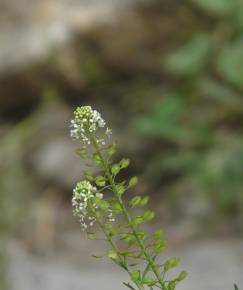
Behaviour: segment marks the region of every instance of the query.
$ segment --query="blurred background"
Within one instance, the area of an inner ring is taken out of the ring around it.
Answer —
[[[82,178],[83,163],[75,154],[76,146],[69,138],[69,125],[73,109],[79,105],[90,105],[99,110],[113,129],[115,138],[120,145],[118,157],[129,157],[132,161],[128,174],[136,174],[140,177],[139,193],[149,193],[157,217],[155,223],[164,227],[169,243],[168,255],[176,255],[182,259],[182,265],[189,273],[189,278],[177,288],[183,290],[232,290],[234,282],[243,289],[243,78],[243,0],[237,0],[75,0],[0,0],[0,222],[0,290],[7,290],[102,290],[123,289],[121,281],[127,277],[107,261],[95,261],[90,254],[100,254],[104,249],[102,243],[87,241],[72,213],[71,204],[72,189],[77,181]]]

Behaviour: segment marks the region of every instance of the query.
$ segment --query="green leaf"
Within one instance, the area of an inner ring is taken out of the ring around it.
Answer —
[[[95,181],[97,185],[103,187],[101,186],[105,186],[106,182],[106,179],[102,176],[97,176],[95,179]]]
[[[87,159],[88,157],[88,155],[85,149],[80,149],[79,151],[78,149],[78,153],[83,159]]]
[[[170,258],[172,259],[167,260],[164,265],[164,270],[167,271],[172,268],[176,267],[179,263],[180,262],[179,259],[175,258]]]
[[[151,277],[146,277],[142,280],[143,284],[149,285],[147,286],[152,286],[156,284],[156,281]]]
[[[125,187],[121,184],[117,184],[119,185],[116,185],[116,190],[118,195],[122,195],[125,191]]]
[[[143,216],[137,216],[133,218],[133,223],[136,225],[138,225],[144,222],[145,221]]]
[[[143,230],[139,230],[138,229],[137,234],[140,240],[143,240],[144,239],[146,235],[144,231]]]
[[[129,185],[128,185],[130,188],[136,186],[138,182],[138,178],[135,176],[131,178],[129,182]]]
[[[242,50],[243,44],[243,38],[242,38],[238,40],[229,45],[224,47],[219,54],[217,64],[218,70],[220,74],[224,77],[224,79],[235,85],[239,88],[243,88],[243,48]]]
[[[209,13],[216,14],[214,15],[221,16],[226,15],[230,13],[234,10],[236,3],[236,1],[234,0],[191,0],[192,2],[193,3],[197,5],[200,8]]]
[[[121,205],[117,202],[113,202],[112,206],[112,210],[116,213],[118,214],[122,213],[122,209]]]
[[[172,281],[171,280],[168,284],[168,290],[174,290],[176,286],[176,282]]]
[[[140,283],[141,279],[141,274],[139,270],[135,270],[131,272],[131,279],[136,283]]]
[[[164,233],[162,229],[159,229],[155,231],[154,234],[154,240],[157,241],[161,240],[161,239],[164,235]]]
[[[145,206],[146,206],[149,200],[149,198],[150,197],[146,196],[142,198],[140,202],[140,206],[144,207]]]
[[[99,154],[98,153],[94,153],[93,155],[93,159],[96,164],[101,164],[101,158]]]
[[[114,143],[108,147],[107,151],[108,155],[112,156],[113,155],[116,153],[117,149],[117,145]]]
[[[234,290],[239,290],[238,286],[235,284],[234,285]]]
[[[132,199],[129,204],[131,208],[133,208],[138,205],[140,204],[141,200],[141,196],[136,196],[133,198]]]
[[[122,159],[120,162],[120,168],[123,169],[128,167],[130,163],[130,160],[128,159]]]
[[[179,282],[185,279],[188,275],[186,271],[182,271],[182,273],[181,271],[177,279],[175,279]]]
[[[149,221],[153,220],[153,219],[155,215],[153,211],[149,210],[145,212],[144,217],[145,220]]]
[[[167,245],[167,240],[160,240],[154,243],[154,249],[157,254],[161,253],[163,250],[164,252],[164,250]]]
[[[114,164],[111,168],[111,171],[113,175],[117,175],[120,171],[120,166],[118,164]]]
[[[107,211],[108,210],[110,205],[109,205],[108,201],[101,199],[97,197],[94,197],[93,199],[95,204],[103,211]]]
[[[206,35],[202,34],[201,36],[200,34],[195,36],[186,44],[180,48],[176,51],[171,53],[165,60],[165,65],[168,70],[173,73],[182,76],[191,76],[197,74],[202,71],[207,63],[210,52],[210,48],[211,44],[210,38]],[[212,2],[214,0],[208,0]]]
[[[105,224],[104,226],[110,237],[112,237],[118,234],[119,234],[119,229],[118,227],[111,224]]]
[[[93,181],[94,179],[93,174],[91,172],[87,171],[85,172],[84,173],[84,174],[87,180],[89,181]]]
[[[129,244],[127,245],[132,245],[136,242],[135,237],[131,234],[123,234],[121,238],[121,240],[125,241],[125,242]]]
[[[118,256],[116,252],[112,250],[110,250],[107,255],[110,259],[114,259],[113,260],[117,258]]]

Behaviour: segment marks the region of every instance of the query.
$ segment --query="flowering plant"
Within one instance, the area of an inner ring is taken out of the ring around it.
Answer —
[[[138,183],[137,177],[133,177],[128,181],[121,181],[118,177],[120,171],[128,167],[130,162],[128,159],[123,159],[117,163],[112,163],[112,157],[115,153],[117,148],[116,144],[111,142],[110,137],[112,133],[111,129],[107,127],[105,122],[100,113],[88,106],[76,108],[74,114],[74,118],[71,122],[71,137],[81,142],[81,146],[78,152],[81,157],[88,161],[87,167],[97,166],[101,174],[96,176],[90,171],[85,172],[86,180],[78,182],[73,192],[72,204],[74,209],[74,214],[79,218],[82,228],[90,239],[98,239],[92,228],[96,223],[104,235],[104,240],[109,244],[110,248],[106,256],[127,272],[131,280],[129,283],[122,283],[128,288],[134,290],[153,289],[156,287],[165,290],[174,290],[178,282],[184,279],[187,275],[185,271],[180,272],[178,276],[173,279],[167,278],[167,272],[178,265],[179,261],[177,258],[171,258],[162,263],[158,261],[159,256],[164,250],[167,243],[162,229],[158,229],[154,233],[150,235],[146,233],[142,226],[143,223],[151,221],[154,217],[154,212],[150,210],[144,211],[141,209],[147,205],[149,198],[146,196],[135,195],[129,200],[124,198],[124,194]],[[141,210],[140,214],[134,214],[134,207]]]

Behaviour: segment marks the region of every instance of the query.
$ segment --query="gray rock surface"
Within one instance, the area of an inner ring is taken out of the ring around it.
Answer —
[[[59,0],[44,0],[40,1],[24,0],[2,0],[0,4],[0,41],[1,45],[0,52],[0,73],[6,70],[15,70],[20,67],[28,65],[34,61],[38,61],[47,57],[51,50],[55,47],[66,43],[75,33],[83,31],[115,19],[127,5],[131,6],[135,1],[125,0],[121,1],[117,0],[73,0],[69,1]]]
[[[82,163],[75,153],[77,146],[74,142],[67,138],[58,138],[50,141],[46,143],[37,151],[34,159],[35,169],[39,176],[47,180],[51,180],[67,188],[73,187],[79,179],[80,180],[83,176],[83,172],[85,168],[82,168],[83,161]]]
[[[58,262],[43,260],[28,255],[20,251],[15,249],[11,251],[10,275],[12,284],[12,290],[82,290],[91,290],[95,289],[106,290],[121,290],[125,288],[121,285],[121,281],[126,281],[126,275],[106,262],[102,261],[97,262],[93,260],[93,264],[82,262],[82,268],[67,266],[64,262]],[[242,240],[210,240],[195,242],[184,249],[178,249],[175,254],[183,261],[182,267],[189,272],[189,277],[178,286],[178,290],[203,290],[207,289],[214,290],[233,290],[233,283],[237,283],[240,290],[243,286],[243,261]]]

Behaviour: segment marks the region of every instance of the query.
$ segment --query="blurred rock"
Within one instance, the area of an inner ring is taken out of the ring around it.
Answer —
[[[140,75],[146,74],[150,74],[150,77],[162,77],[162,71],[161,67],[163,54],[170,44],[171,37],[177,30],[182,21],[179,12],[180,10],[177,1],[168,1],[144,1],[144,3],[140,3],[133,9],[127,10],[125,14],[125,22],[123,17],[119,18],[111,25],[107,26],[96,26],[87,31],[84,39],[89,43],[91,47],[95,47],[100,58],[113,70],[128,76],[136,73]]]
[[[1,0],[0,13],[0,39],[1,43],[0,56],[0,73],[10,69],[14,71],[21,69],[22,67],[47,57],[53,48],[65,44],[78,32],[84,31],[95,26],[112,21],[120,15],[123,8],[134,2],[130,0],[116,1],[106,0],[73,0],[68,2],[61,0],[44,0],[40,1],[22,0],[17,1],[13,0]]]
[[[51,140],[41,146],[35,154],[33,161],[33,166],[38,175],[46,180],[52,181],[67,188],[72,188],[75,184],[83,175],[84,166],[82,166],[82,163],[79,158],[75,155],[75,151],[78,147],[68,138],[62,138],[64,137]]]
[[[102,290],[119,289],[123,289],[122,281],[128,281],[126,273],[111,265],[102,260],[94,260],[90,263],[86,257],[80,256],[80,263],[81,267],[72,267],[64,260],[58,263],[56,258],[55,262],[42,259],[38,259],[25,253],[22,249],[15,245],[11,245],[11,251],[10,270],[9,275],[13,289],[20,290],[50,290],[83,289],[87,290],[98,289]],[[179,290],[187,289],[192,290],[196,289],[201,290],[207,289],[218,290],[226,290],[233,289],[233,283],[237,283],[240,290],[243,284],[242,268],[243,264],[242,247],[242,240],[237,240],[229,239],[227,240],[204,240],[187,244],[187,247],[180,247],[173,254],[182,259],[182,268],[189,272],[188,278],[177,286]],[[91,247],[87,245],[87,250]],[[171,256],[172,252],[167,254]],[[176,273],[172,273],[173,277]]]
[[[111,56],[113,60],[108,62],[111,64],[116,58],[118,63],[125,61],[124,55],[129,58],[126,63],[129,63],[136,53],[132,47],[136,47],[142,36],[143,26],[135,24],[128,28],[133,22],[133,15],[131,14],[134,4],[142,1],[120,0],[82,0],[62,1],[52,0],[36,1],[34,5],[32,0],[3,0],[0,4],[0,40],[1,44],[0,51],[0,116],[4,119],[18,119],[26,115],[39,101],[46,87],[51,84],[60,88],[60,95],[76,95],[79,99],[86,94],[82,91],[91,78],[100,78],[104,71],[90,51],[90,44],[92,37],[88,40],[87,35],[96,31],[102,31],[94,36],[100,51],[104,50],[105,55]],[[123,28],[124,18],[129,19],[129,24]],[[119,33],[121,40],[115,38],[118,30],[123,32]],[[101,72],[97,77],[97,69]],[[80,49],[83,45],[88,47]],[[107,47],[110,42],[111,48]],[[118,57],[122,52],[121,59]]]

